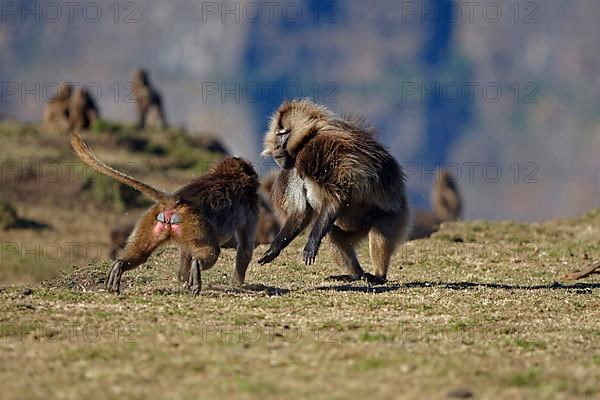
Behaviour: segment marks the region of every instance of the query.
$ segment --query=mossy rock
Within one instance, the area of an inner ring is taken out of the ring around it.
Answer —
[[[0,201],[0,229],[6,230],[11,228],[15,226],[18,220],[17,212],[13,206],[6,202]]]
[[[106,133],[118,133],[126,130],[126,126],[123,124],[117,122],[113,122],[102,118],[98,118],[92,122],[91,129],[94,132],[99,134]]]
[[[205,171],[212,165],[222,157],[222,153],[217,152],[213,152],[203,147],[198,147],[192,142],[192,138],[182,131],[170,131],[161,137],[155,137],[148,147],[146,151],[156,155],[160,155],[169,160],[168,165],[173,168],[186,170],[199,171]]]
[[[140,193],[133,189],[116,181],[111,178],[101,175],[94,175],[86,180],[83,185],[82,190],[85,193],[96,202],[103,205],[120,212],[133,208],[146,207],[152,203]]]
[[[135,130],[132,126],[102,119],[98,119],[93,122],[91,127],[92,131],[99,135],[103,135],[108,134],[116,138],[117,145],[120,147],[124,147],[133,152],[141,152],[145,151],[149,141],[144,135],[144,134]]]
[[[118,146],[127,148],[130,152],[146,152],[149,141],[146,138],[142,137],[124,134],[119,134],[118,141],[117,140]]]
[[[191,136],[183,129],[175,128],[155,130],[156,129],[139,130],[129,125],[98,119],[92,124],[92,130],[99,135],[109,134],[115,141],[114,145],[132,152],[141,153],[161,157],[163,166],[183,170],[190,170],[196,172],[204,172],[213,164],[227,154],[227,150],[217,138],[209,135]]]

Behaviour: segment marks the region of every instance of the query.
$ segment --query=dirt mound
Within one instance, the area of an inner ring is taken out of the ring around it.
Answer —
[[[173,246],[167,246],[155,252],[144,265],[125,273],[121,285],[121,289],[129,293],[146,294],[174,290],[178,290],[180,286],[175,277],[179,259],[178,249]],[[53,279],[42,282],[43,287],[51,289],[65,289],[83,292],[97,292],[105,289],[105,285],[113,262],[103,262],[96,264],[90,264],[86,266],[75,266],[70,270]]]
[[[75,267],[67,273],[62,274],[56,278],[42,282],[42,286],[46,288],[55,288],[68,289],[78,291],[97,291],[105,288],[106,279],[108,275],[109,265],[105,263],[100,264],[90,265],[83,267]]]

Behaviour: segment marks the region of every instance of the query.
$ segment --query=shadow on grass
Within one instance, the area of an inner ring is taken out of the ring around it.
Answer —
[[[213,295],[236,294],[252,293],[263,294],[267,296],[280,296],[289,294],[292,290],[260,284],[251,284],[249,285],[245,285],[241,288],[218,285],[207,288],[203,288],[202,291],[205,295]],[[163,287],[159,288],[154,288],[148,291],[148,293],[164,296],[174,296],[189,295],[189,290],[184,286],[182,285],[178,288],[167,288]]]
[[[25,219],[23,218],[19,218],[11,227],[11,229],[36,230],[42,230],[51,228],[51,226],[47,224],[40,222],[32,220]]]
[[[536,285],[516,285],[496,283],[457,282],[412,282],[401,285],[406,288],[420,288],[429,287],[444,288],[452,290],[467,290],[477,288],[485,288],[505,290],[583,290],[600,289],[600,283],[578,283],[565,285],[558,282],[553,282],[548,284]]]
[[[370,285],[366,284],[358,285],[346,284],[341,285],[330,285],[317,287],[316,290],[326,291],[349,292],[374,293],[385,293],[397,291],[403,287],[398,284],[390,284],[375,286]]]
[[[524,290],[528,291],[533,290],[574,290],[580,292],[587,292],[591,293],[591,289],[600,289],[600,283],[579,283],[564,285],[557,282],[541,285],[517,285],[494,283],[460,282],[434,282],[421,281],[417,282],[409,282],[404,284],[390,283],[379,286],[374,286],[366,284],[350,284],[321,286],[316,288],[316,290],[326,291],[349,292],[374,293],[385,293],[397,291],[401,289],[426,288],[439,288],[451,290],[469,290],[481,288],[485,288],[503,290]]]
[[[259,292],[267,294],[269,296],[279,296],[288,294],[292,291],[290,289],[280,288],[266,285],[262,284],[251,284],[247,285],[244,285],[242,290],[244,291]]]

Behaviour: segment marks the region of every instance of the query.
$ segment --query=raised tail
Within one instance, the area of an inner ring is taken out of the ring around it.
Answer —
[[[100,161],[86,143],[77,132],[73,132],[71,136],[71,146],[79,158],[98,172],[111,177],[122,183],[135,189],[161,204],[165,204],[173,199],[172,195],[157,189],[145,183],[110,167]]]

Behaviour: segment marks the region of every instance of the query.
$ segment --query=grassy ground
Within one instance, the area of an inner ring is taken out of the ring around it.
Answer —
[[[10,230],[0,230],[0,283],[32,283],[51,278],[68,265],[99,261],[108,258],[109,232],[118,222],[133,221],[144,209],[134,208],[125,203],[114,182],[104,179],[80,162],[73,154],[66,134],[47,134],[42,128],[4,121],[0,126],[0,200],[8,202],[16,208],[20,222]],[[86,138],[102,160],[166,190],[174,190],[209,167],[219,157],[185,143],[185,135],[181,132],[137,132],[116,124],[110,124],[104,132],[83,132]],[[101,191],[111,194],[102,196]]]
[[[600,209],[575,219],[535,224],[464,222],[445,225],[433,238],[405,244],[395,256],[388,285],[371,287],[361,282],[346,285],[327,281],[329,275],[338,273],[324,243],[315,266],[305,267],[300,260],[305,238],[300,238],[270,266],[251,265],[245,287],[235,290],[230,284],[235,253],[225,249],[216,267],[203,275],[204,292],[194,299],[174,278],[178,256],[173,248],[166,247],[140,268],[124,275],[122,296],[109,295],[102,289],[110,265],[101,261],[107,257],[109,229],[120,221],[134,219],[141,209],[122,211],[82,190],[86,177],[71,154],[65,135],[46,135],[36,128],[0,123],[1,199],[14,205],[21,219],[15,228],[0,233],[0,395],[1,399],[226,398],[405,398],[552,399],[600,398],[600,279],[596,276],[575,284],[556,283],[561,276],[600,258]],[[211,161],[211,156],[193,149],[177,134],[150,133],[143,151],[127,147],[140,145],[139,137],[118,125],[105,124],[104,131],[84,133],[103,160],[131,168],[136,175],[170,191],[202,170],[197,160]],[[365,244],[358,254],[368,270],[370,265]]]
[[[86,265],[34,288],[9,287],[0,292],[0,355],[0,378],[3,398],[66,398],[70,399],[153,398],[438,398],[474,396],[479,399],[539,399],[598,398],[600,394],[600,283],[596,277],[577,284],[556,283],[558,277],[600,256],[600,209],[578,219],[537,224],[466,222],[447,225],[434,238],[405,244],[395,258],[388,285],[371,287],[364,283],[344,284],[329,282],[326,277],[337,272],[324,245],[316,265],[309,267],[300,264],[303,239],[299,239],[270,267],[251,266],[246,284],[241,290],[230,287],[234,252],[225,251],[216,267],[204,275],[204,293],[193,299],[174,279],[177,260],[176,249],[166,248],[155,255],[148,263],[124,276],[122,296],[109,295],[102,288],[109,264]],[[363,246],[359,254],[368,266],[367,248]]]

